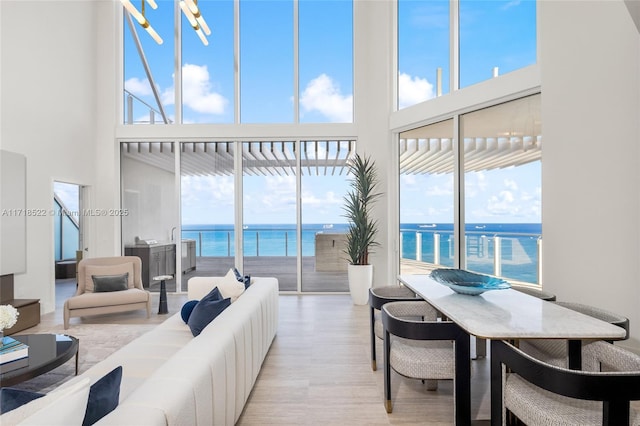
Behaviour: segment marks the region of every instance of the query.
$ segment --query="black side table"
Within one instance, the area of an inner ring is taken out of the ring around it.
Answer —
[[[159,307],[158,314],[167,314],[168,312],[166,287],[165,280],[173,279],[173,275],[162,275],[153,277],[153,281],[161,281],[160,296]]]

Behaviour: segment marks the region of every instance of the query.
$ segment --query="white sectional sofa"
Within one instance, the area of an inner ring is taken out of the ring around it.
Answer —
[[[97,422],[102,425],[233,425],[239,418],[277,331],[278,321],[278,281],[274,278],[254,278],[248,289],[194,338],[178,312],[152,330],[131,342],[82,374],[61,386],[65,387],[89,377],[93,383],[118,366],[123,366],[119,406]],[[219,277],[204,278],[190,279],[188,285],[189,300],[199,299],[215,287]]]

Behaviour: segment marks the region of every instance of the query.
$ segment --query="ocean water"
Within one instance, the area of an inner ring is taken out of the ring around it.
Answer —
[[[494,258],[497,244],[500,251],[500,265],[502,269],[502,276],[528,282],[537,282],[538,256],[538,241],[541,235],[541,224],[514,224],[466,224],[465,232],[466,236],[467,269],[481,273],[494,274]],[[436,249],[435,241],[439,241],[439,265],[452,267],[456,249],[453,238],[453,224],[413,224],[401,224],[400,230],[402,243],[401,252],[403,258],[435,263]],[[246,225],[243,230],[244,252],[246,256],[296,256],[298,240],[295,225],[267,224]],[[235,233],[233,224],[213,225],[202,225],[183,225],[182,239],[196,239],[196,255],[201,256],[235,256]],[[301,242],[303,256],[315,256],[315,234],[320,233],[343,233],[347,231],[348,224],[305,224],[302,228]]]

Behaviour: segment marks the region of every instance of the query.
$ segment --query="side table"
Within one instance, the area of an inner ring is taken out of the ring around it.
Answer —
[[[158,314],[168,314],[167,296],[165,280],[173,279],[173,275],[161,275],[153,277],[153,281],[161,281],[160,296],[159,307]]]

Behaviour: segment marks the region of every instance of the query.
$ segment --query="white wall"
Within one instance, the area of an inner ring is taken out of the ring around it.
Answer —
[[[389,163],[396,145],[392,144],[389,128],[389,115],[391,111],[392,81],[392,30],[393,2],[368,1],[354,1],[354,120],[357,126],[358,140],[357,149],[359,153],[369,156],[376,161],[380,181],[380,189],[383,193],[373,211],[378,218],[379,230],[377,240],[380,244],[371,255],[371,262],[374,267],[374,287],[388,285],[395,281],[389,259],[397,259],[397,255],[393,256],[394,250],[391,235],[397,234],[397,229],[389,219],[389,200],[394,200],[393,193],[398,191],[390,174],[394,170]]]
[[[544,246],[543,269],[543,286],[562,300],[570,300],[598,306],[625,315],[630,319],[632,340],[624,344],[640,347],[640,208],[639,204],[640,184],[640,132],[638,119],[640,112],[640,36],[624,3],[620,1],[542,1],[538,3],[540,31],[539,45],[542,85],[542,115],[544,142],[542,173],[543,186],[542,201]]]
[[[52,2],[22,1],[1,1],[0,43],[2,70],[0,81],[1,87],[0,142],[2,149],[24,154],[27,160],[27,208],[50,210],[53,205],[53,180],[94,186],[95,148],[94,124],[96,119],[95,60],[96,33],[93,2],[60,1]],[[54,291],[53,217],[47,216],[27,217],[27,272],[15,276],[15,297],[40,298],[43,312],[51,311],[55,308]]]

